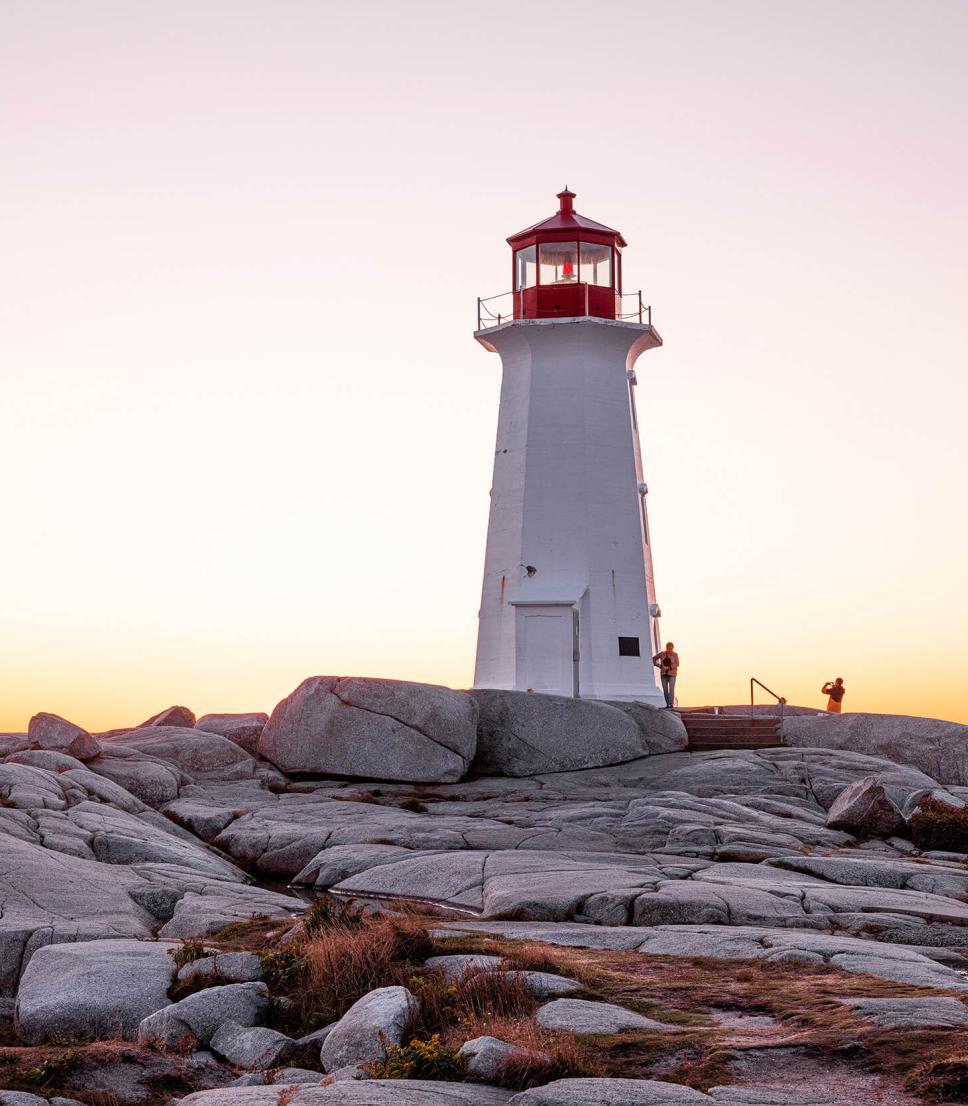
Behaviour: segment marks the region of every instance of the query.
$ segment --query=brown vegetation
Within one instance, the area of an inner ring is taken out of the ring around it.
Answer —
[[[918,809],[909,822],[912,840],[915,846],[922,851],[948,851],[968,854],[968,808],[956,808],[929,797],[920,801]]]

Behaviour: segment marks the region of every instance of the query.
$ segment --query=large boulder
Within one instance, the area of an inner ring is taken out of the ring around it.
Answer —
[[[354,1004],[326,1036],[320,1051],[320,1059],[325,1071],[333,1071],[347,1065],[379,1059],[387,1047],[400,1044],[405,1029],[416,1006],[416,1000],[406,988],[399,986],[378,988],[364,996]]]
[[[176,1003],[168,1005],[142,1020],[138,1028],[138,1039],[143,1042],[157,1042],[168,1048],[180,1047],[187,1041],[205,1048],[222,1026],[230,1022],[242,1027],[254,1026],[262,1021],[269,1004],[269,993],[265,983],[251,982],[215,987],[200,991]]]
[[[332,775],[417,782],[455,782],[466,773],[476,749],[477,708],[470,695],[442,687],[398,681],[356,678],[310,677],[275,708],[258,742],[259,753],[285,772]]]
[[[16,1002],[15,1017],[18,1034],[29,1045],[46,1040],[110,1037],[118,1033],[131,1038],[143,1019],[169,1004],[168,990],[172,977],[172,960],[168,952],[172,944],[121,939],[50,945],[37,949],[24,971]]]
[[[232,741],[254,756],[257,752],[258,742],[268,720],[268,715],[260,712],[244,714],[207,714],[198,719],[195,724],[196,729],[217,734]]]
[[[903,825],[903,818],[900,811],[887,794],[882,784],[872,775],[848,785],[837,797],[827,813],[826,825],[832,829],[843,830],[859,836],[889,836],[897,832]]]
[[[918,768],[941,784],[968,785],[968,725],[928,718],[862,713],[834,714],[825,712],[785,717],[782,727],[783,739],[788,746],[840,749],[871,755]]]
[[[625,709],[604,702],[522,692],[498,690],[475,690],[470,693],[480,708],[477,755],[473,767],[478,775],[526,776],[607,766],[625,762],[647,755],[651,751],[637,717]]]

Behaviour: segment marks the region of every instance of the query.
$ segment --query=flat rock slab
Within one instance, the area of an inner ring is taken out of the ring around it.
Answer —
[[[711,1106],[714,1100],[702,1093],[680,1085],[661,1081],[605,1078],[578,1078],[560,1080],[515,1095],[511,1100],[512,1106]]]
[[[118,1033],[131,1038],[143,1019],[169,1004],[168,991],[173,975],[173,963],[169,951],[175,945],[122,939],[50,945],[36,951],[23,974],[16,1003],[15,1018],[18,1034],[28,1044],[62,1038],[110,1037]]]
[[[799,960],[806,963],[827,963],[844,971],[865,973],[889,980],[968,993],[968,981],[958,972],[907,948],[843,936],[773,928],[712,926],[600,927],[574,923],[472,922],[468,923],[446,923],[437,931],[443,934],[459,932],[490,932],[514,939],[540,941],[569,946],[646,952],[657,955],[727,959]]]
[[[514,1093],[503,1089],[467,1083],[453,1083],[419,1080],[369,1080],[337,1082],[329,1086],[301,1086],[290,1101],[295,1106],[431,1106],[502,1106],[512,1100]],[[178,1106],[278,1106],[280,1087],[222,1089],[198,1092],[181,1099]]]
[[[561,998],[548,1003],[540,1008],[535,1015],[535,1022],[544,1028],[586,1034],[609,1034],[631,1029],[661,1031],[675,1031],[675,1027],[658,1022],[615,1004],[577,999]]]
[[[878,1025],[891,1028],[904,1027],[930,1027],[947,1028],[958,1027],[968,1024],[968,1007],[954,997],[891,997],[880,998],[849,999],[844,1001],[860,1015]]]

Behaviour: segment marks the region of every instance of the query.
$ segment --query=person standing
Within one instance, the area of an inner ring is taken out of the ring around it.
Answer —
[[[666,704],[667,709],[672,709],[675,704],[675,688],[679,662],[679,655],[675,652],[673,643],[669,642],[663,651],[653,656],[653,664],[660,669],[660,680]]]
[[[826,709],[829,712],[838,713],[842,713],[842,702],[846,692],[843,678],[837,677],[833,682],[827,681],[821,689],[821,693],[828,695],[828,701]]]

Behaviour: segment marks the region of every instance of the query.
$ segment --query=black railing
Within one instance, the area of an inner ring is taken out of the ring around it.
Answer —
[[[750,677],[750,702],[751,714],[753,714],[755,705],[754,685],[759,686],[776,700],[779,706],[779,716],[782,720],[784,716],[784,710],[787,700],[773,691],[758,679]]]
[[[502,325],[514,320],[514,291],[509,291],[488,297],[477,297],[477,331]],[[632,299],[632,310],[624,311],[624,301],[614,316],[615,321],[636,322],[641,325],[652,326],[652,306],[644,303],[641,289],[636,292],[620,294],[617,298],[622,301]],[[589,286],[585,284],[584,316],[590,316],[588,290]],[[508,297],[512,298],[507,302],[497,303],[504,300]]]

